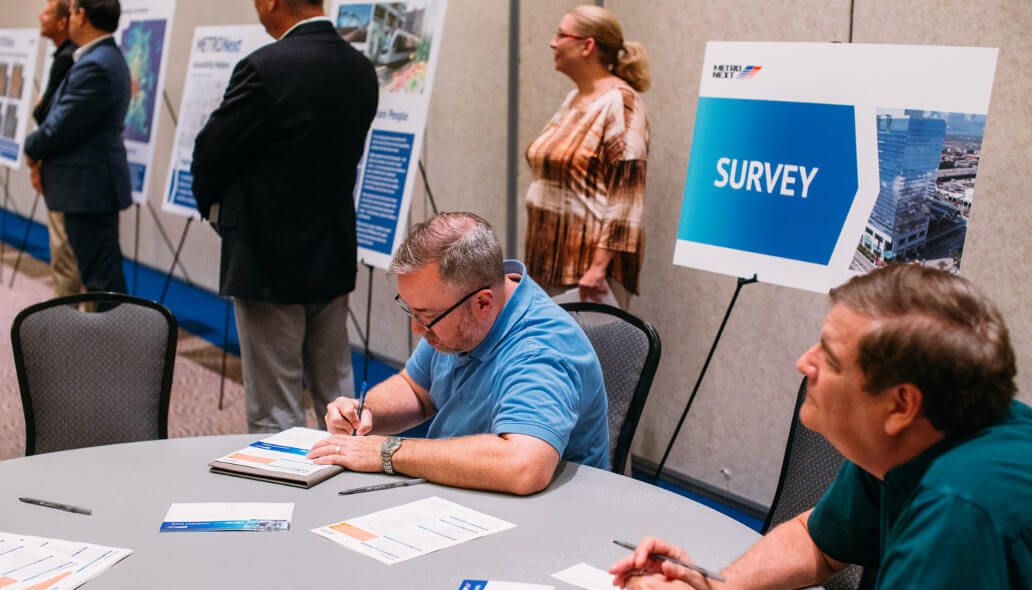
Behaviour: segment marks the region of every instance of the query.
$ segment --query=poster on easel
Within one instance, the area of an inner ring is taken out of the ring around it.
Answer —
[[[434,76],[441,44],[447,0],[411,0],[400,2],[358,2],[351,0],[334,0],[330,15],[342,37],[367,56],[375,66],[380,86],[378,112],[372,124],[358,176],[355,190],[358,255],[364,263],[383,269],[388,267],[394,252],[405,236],[413,188],[416,180]]]
[[[998,50],[989,48],[842,44],[709,42],[706,49],[696,119],[674,255],[674,264],[823,293],[853,276],[892,262],[918,263],[959,273],[970,215]]]
[[[196,138],[214,110],[220,105],[235,66],[242,59],[273,40],[261,25],[239,25],[235,26],[205,26],[195,28],[179,112],[178,122],[169,165],[162,205],[163,210],[187,217],[200,218],[192,190],[191,164]]]
[[[30,29],[0,29],[0,165],[16,170],[20,168],[22,151],[33,104],[33,86],[32,81],[35,76],[40,38],[38,28]]]
[[[133,201],[138,204],[145,202],[152,171],[160,118],[159,112],[165,85],[165,74],[168,60],[176,2],[172,0],[122,0],[119,28],[114,35],[115,41],[119,45],[128,65],[131,79],[131,92],[130,101],[124,124],[123,137],[129,165]]]

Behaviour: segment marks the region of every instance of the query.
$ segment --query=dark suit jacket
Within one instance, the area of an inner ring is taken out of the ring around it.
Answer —
[[[39,102],[33,111],[33,117],[38,126],[44,121],[52,104],[56,90],[67,74],[74,62],[73,55],[78,46],[70,40],[65,40],[54,52],[46,88]]]
[[[299,26],[281,40],[258,50],[237,63],[222,102],[197,137],[193,158],[193,191],[200,214],[208,218],[211,205],[220,203],[218,226],[222,239],[220,290],[221,294],[276,303],[314,303],[327,301],[354,289],[356,266],[356,235],[353,193],[357,167],[378,101],[378,81],[373,67],[366,57],[341,39],[330,22],[320,21]]]
[[[93,46],[70,69],[58,88],[52,106],[40,127],[26,138],[24,151],[31,158],[42,161],[42,177],[46,204],[50,210],[71,213],[101,213],[114,212],[129,206],[132,200],[126,153],[121,135],[130,97],[130,75],[123,55],[110,37]]]

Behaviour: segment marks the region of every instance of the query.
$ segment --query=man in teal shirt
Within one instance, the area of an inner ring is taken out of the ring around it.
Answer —
[[[654,552],[687,559],[683,549],[652,538],[644,539],[633,555],[612,566],[617,584],[633,589],[690,588],[796,588],[819,584],[850,562],[877,569],[877,588],[923,588],[1032,589],[1032,408],[1014,400],[1016,367],[1008,333],[998,309],[966,280],[945,272],[912,265],[887,266],[831,291],[831,306],[819,342],[800,357],[796,367],[808,378],[807,398],[800,410],[801,423],[826,437],[848,460],[816,508],[775,528],[723,572],[727,583],[716,583],[682,567],[649,558]]]

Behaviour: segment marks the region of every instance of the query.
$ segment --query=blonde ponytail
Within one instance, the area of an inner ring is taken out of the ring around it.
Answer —
[[[626,41],[612,70],[613,74],[627,82],[633,89],[639,92],[647,92],[651,85],[651,79],[645,47],[640,43],[631,41]]]

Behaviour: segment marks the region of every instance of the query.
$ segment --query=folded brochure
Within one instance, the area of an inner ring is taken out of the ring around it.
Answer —
[[[209,463],[212,472],[256,479],[307,488],[311,487],[343,471],[342,467],[334,465],[318,465],[306,457],[315,443],[330,436],[329,432],[301,427],[294,427],[264,439],[252,443],[247,447],[233,452]]]

